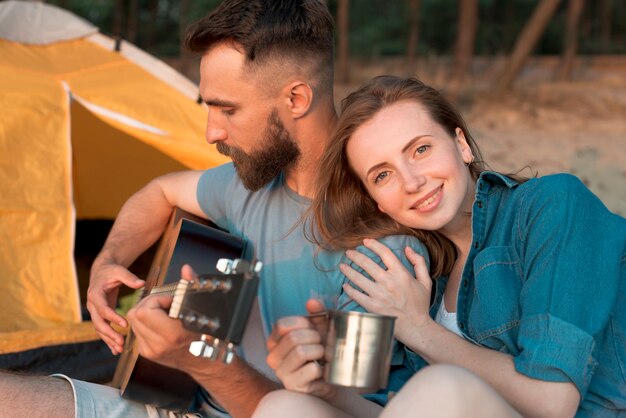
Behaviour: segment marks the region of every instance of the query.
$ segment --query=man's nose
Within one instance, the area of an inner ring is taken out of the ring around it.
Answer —
[[[219,141],[223,141],[227,139],[227,134],[226,130],[222,127],[217,118],[209,108],[207,119],[206,134],[206,139],[209,144],[214,144]]]

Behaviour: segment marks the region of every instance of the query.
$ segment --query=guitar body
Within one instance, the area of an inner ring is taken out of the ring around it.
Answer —
[[[233,259],[242,257],[245,248],[244,241],[212,226],[209,222],[176,208],[173,213],[159,246],[146,281],[143,296],[148,295],[153,288],[180,281],[181,266],[188,263],[197,273],[210,274],[219,274],[216,265],[219,258]],[[178,370],[166,367],[142,357],[137,353],[134,334],[130,331],[126,339],[124,351],[121,356],[113,378],[112,386],[119,388],[123,397],[162,408],[181,411],[189,407],[198,387],[197,383],[187,374]]]

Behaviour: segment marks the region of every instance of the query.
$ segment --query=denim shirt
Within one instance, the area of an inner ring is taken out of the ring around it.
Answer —
[[[582,397],[576,417],[607,416],[622,416],[626,410],[626,219],[611,213],[576,177],[566,174],[557,174],[529,180],[521,184],[498,173],[484,171],[478,180],[472,215],[472,246],[462,274],[457,303],[457,322],[466,339],[478,345],[512,355],[517,372],[537,380],[574,383]],[[427,365],[421,357],[407,349],[406,360],[413,372]],[[447,279],[438,280],[435,302],[430,311],[433,318],[441,302]]]

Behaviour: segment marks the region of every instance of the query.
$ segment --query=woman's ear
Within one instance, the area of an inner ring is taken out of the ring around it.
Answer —
[[[305,81],[296,81],[286,85],[283,91],[288,110],[294,118],[299,118],[305,115],[309,110],[312,104],[313,98],[313,90]]]
[[[455,130],[456,135],[455,140],[459,151],[465,163],[471,163],[474,159],[474,157],[471,149],[462,129],[458,127]]]
[[[377,206],[380,212],[382,213],[386,213],[386,212],[380,205],[379,203]]]

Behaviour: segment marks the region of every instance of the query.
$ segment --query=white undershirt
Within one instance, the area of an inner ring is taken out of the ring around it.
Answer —
[[[445,303],[444,299],[442,298],[440,305],[435,318],[435,321],[447,329],[460,336],[463,337],[463,336],[458,326],[457,319],[457,312],[451,313],[446,310]]]

